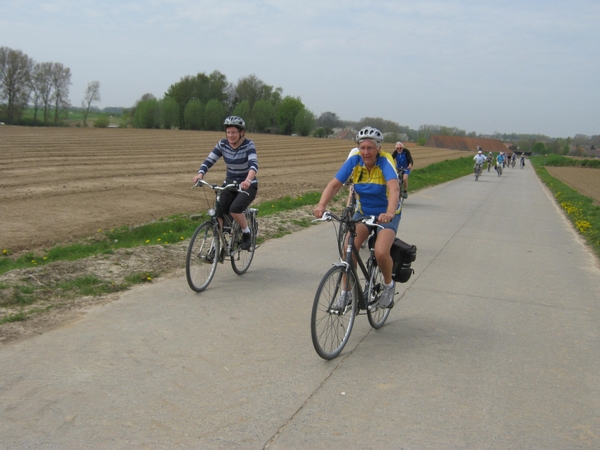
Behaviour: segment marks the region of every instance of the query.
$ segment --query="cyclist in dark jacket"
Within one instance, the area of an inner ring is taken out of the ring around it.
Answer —
[[[396,144],[396,150],[391,154],[396,163],[396,167],[399,174],[403,172],[402,179],[401,196],[406,199],[407,197],[408,177],[410,173],[413,166],[413,160],[409,150],[405,149],[402,142],[398,141]]]

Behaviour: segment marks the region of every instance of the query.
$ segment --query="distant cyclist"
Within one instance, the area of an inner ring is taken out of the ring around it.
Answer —
[[[491,165],[494,159],[493,153],[490,151],[487,156],[487,169],[489,173],[491,166]]]
[[[525,165],[525,156],[523,152],[520,157],[520,168],[522,169]]]
[[[398,174],[402,173],[401,188],[401,195],[405,200],[407,197],[408,177],[412,169],[413,165],[413,160],[409,150],[405,149],[402,142],[397,141],[395,150],[392,154],[392,156],[395,161]]]
[[[498,173],[499,177],[502,173],[502,170],[504,166],[505,162],[505,157],[503,152],[500,152],[496,159],[496,169]]]

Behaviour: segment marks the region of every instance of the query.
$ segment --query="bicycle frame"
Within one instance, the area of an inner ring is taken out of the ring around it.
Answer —
[[[359,280],[359,275],[357,271],[357,266],[365,279],[364,288],[359,282],[357,285],[359,291],[358,314],[365,314],[360,312],[368,309],[369,303],[368,299],[370,290],[369,284],[371,279],[372,271],[376,265],[376,261],[374,253],[374,246],[376,238],[375,231],[377,227],[384,228],[374,222],[375,218],[373,215],[368,219],[363,219],[353,220],[350,218],[340,218],[329,212],[324,214],[324,220],[330,220],[333,218],[338,221],[347,223],[349,235],[347,244],[346,245],[345,256],[339,263],[333,264],[339,266],[344,267],[346,273],[351,270],[356,280]],[[369,256],[365,265],[359,252],[354,245],[354,240],[356,236],[356,224],[363,223],[369,227],[369,236],[367,240],[369,244]]]
[[[190,241],[186,259],[186,277],[191,289],[197,292],[203,291],[210,283],[215,273],[218,263],[223,263],[228,257],[235,274],[242,275],[247,271],[252,261],[256,247],[257,222],[255,217],[258,210],[254,208],[247,208],[244,213],[251,229],[249,247],[244,248],[243,243],[244,239],[241,227],[230,215],[224,215],[222,225],[219,222],[216,212],[220,205],[221,193],[226,190],[233,190],[250,195],[241,189],[238,183],[234,183],[223,186],[212,185],[200,179],[193,187],[207,184],[215,193],[214,207],[208,210],[209,219],[198,226]]]
[[[241,189],[237,183],[233,183],[223,186],[212,185],[203,180],[199,180],[194,186],[205,185],[214,190],[216,195],[213,206],[207,212],[210,217],[210,221],[216,226],[217,232],[222,249],[228,250],[217,256],[220,262],[224,262],[225,253],[230,256],[232,250],[231,246],[232,242],[231,241],[234,222],[233,218],[228,214],[223,216],[223,223],[222,227],[219,223],[216,212],[220,205],[220,200],[222,192],[226,190],[234,190],[239,193],[249,194]],[[225,234],[229,234],[229,239],[226,239]]]

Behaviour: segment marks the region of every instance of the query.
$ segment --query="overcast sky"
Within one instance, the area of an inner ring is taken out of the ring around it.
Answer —
[[[170,85],[187,75],[220,71],[231,83],[253,73],[266,84],[283,88],[283,95],[298,97],[317,116],[329,110],[345,120],[358,120],[364,117],[381,117],[416,129],[425,123],[449,126],[479,133],[539,133],[554,137],[600,134],[600,2],[596,0],[497,0],[344,1],[324,0],[138,0],[58,0],[36,1],[21,0],[0,2],[0,46],[21,50],[37,62],[59,62],[71,69],[70,102],[79,107],[88,82],[100,81],[102,101],[96,106],[131,106],[146,92],[162,98]]]

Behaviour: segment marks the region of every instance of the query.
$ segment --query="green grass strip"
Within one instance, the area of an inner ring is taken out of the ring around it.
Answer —
[[[542,166],[544,157],[539,156],[531,158],[532,164],[538,176],[553,194],[558,204],[564,211],[577,230],[585,239],[592,248],[596,254],[600,257],[600,206],[594,205],[592,198],[583,195],[549,174],[546,169]]]

